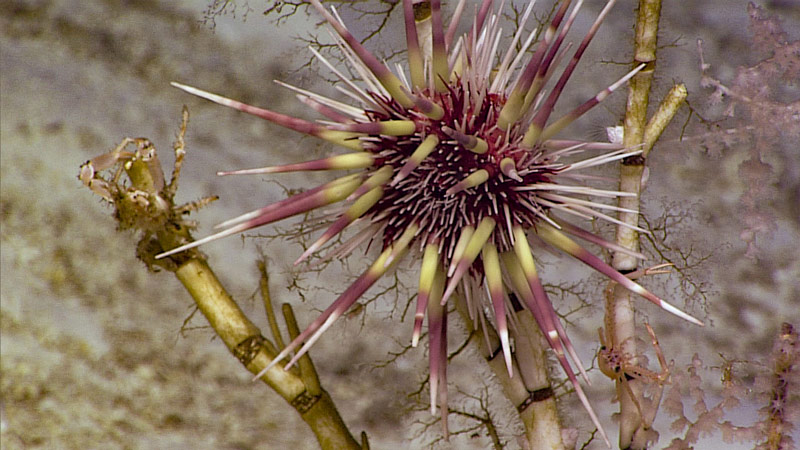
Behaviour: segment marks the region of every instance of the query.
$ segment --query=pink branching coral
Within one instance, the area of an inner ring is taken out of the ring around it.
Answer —
[[[683,449],[696,447],[704,438],[720,436],[725,443],[746,442],[757,442],[756,450],[781,450],[793,448],[792,434],[800,417],[800,395],[798,391],[800,380],[797,369],[800,359],[800,341],[797,330],[790,323],[783,323],[768,358],[759,361],[737,360],[726,360],[721,369],[722,390],[717,395],[721,398],[715,403],[707,394],[708,388],[700,376],[711,369],[705,366],[699,356],[695,354],[689,367],[674,372],[673,383],[664,399],[663,408],[670,415],[675,417],[670,428],[682,436],[673,439],[665,449]],[[731,412],[751,408],[755,404],[765,405],[758,410],[758,421],[749,425],[736,425],[730,420]],[[684,403],[691,403],[691,412],[685,412]],[[689,416],[696,417],[693,421]]]
[[[713,156],[735,148],[747,153],[747,158],[739,166],[739,176],[744,187],[740,202],[741,239],[747,246],[746,253],[750,258],[758,255],[757,237],[776,230],[778,218],[772,205],[777,197],[776,186],[784,171],[796,170],[791,161],[797,160],[795,144],[800,138],[800,100],[786,93],[789,86],[796,86],[800,76],[800,40],[792,41],[784,30],[780,19],[766,14],[759,6],[749,2],[747,10],[750,20],[750,29],[753,35],[751,46],[760,59],[756,64],[737,67],[734,78],[724,82],[710,75],[711,65],[705,62],[702,51],[702,41],[698,43],[700,50],[702,76],[701,86],[715,90],[710,94],[711,104],[724,104],[724,112],[714,132],[701,134],[701,143]],[[777,168],[769,162],[777,157],[788,161]],[[796,201],[794,196],[785,196],[791,201]]]
[[[439,0],[403,2],[406,30],[408,67],[394,72],[358,42],[335,12],[327,11],[318,0],[310,1],[334,32],[337,45],[359,80],[350,80],[318,53],[314,54],[340,78],[354,106],[288,85],[325,121],[312,122],[243,103],[174,82],[175,86],[195,95],[324,140],[350,151],[322,159],[280,166],[225,172],[220,174],[258,174],[318,170],[352,170],[356,172],[223,223],[221,232],[164,253],[161,258],[217,239],[343,201],[339,216],[296,262],[303,261],[347,228],[359,231],[326,257],[342,257],[365,243],[381,242],[382,253],[353,284],[276,357],[273,365],[295,352],[286,367],[292,366],[363,293],[407,255],[420,259],[420,278],[412,343],[418,344],[424,318],[428,317],[431,407],[435,412],[437,401],[446,413],[447,301],[456,296],[466,301],[475,320],[492,320],[499,333],[508,373],[512,373],[508,324],[513,318],[510,296],[514,296],[529,309],[594,422],[602,430],[574,373],[574,365],[583,373],[582,365],[539,279],[532,250],[549,246],[567,253],[667,311],[696,324],[701,323],[638,285],[575,242],[574,237],[620,253],[626,250],[567,222],[562,215],[620,222],[599,210],[621,210],[597,200],[634,194],[595,187],[595,178],[582,172],[587,169],[641,153],[615,144],[554,139],[558,132],[601,101],[640,70],[641,66],[562,117],[551,121],[553,109],[584,52],[615,1],[607,3],[560,74],[555,70],[567,51],[561,48],[582,4],[581,0],[570,12],[570,1],[562,2],[539,43],[533,44],[534,32],[526,36],[524,26],[534,3],[530,2],[510,43],[501,44],[503,33],[491,0],[482,0],[466,35],[455,37],[465,2],[461,2],[446,27]]]

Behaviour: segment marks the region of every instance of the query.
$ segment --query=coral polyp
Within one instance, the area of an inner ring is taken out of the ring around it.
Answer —
[[[343,147],[346,151],[323,159],[279,166],[231,171],[220,174],[258,174],[315,170],[352,170],[350,174],[221,224],[220,232],[164,253],[161,257],[338,202],[344,203],[331,225],[297,260],[303,262],[346,229],[356,230],[353,237],[331,251],[326,257],[342,257],[363,244],[381,242],[381,255],[350,287],[275,358],[270,367],[291,354],[290,367],[364,292],[406,256],[419,259],[420,275],[412,343],[417,346],[425,316],[428,321],[432,410],[440,398],[444,404],[446,380],[447,304],[454,296],[467,302],[472,315],[488,315],[498,331],[508,373],[513,374],[508,323],[512,295],[529,309],[598,428],[598,423],[572,369],[584,370],[540,280],[532,250],[548,245],[577,259],[671,313],[696,324],[700,322],[652,294],[579,245],[575,238],[615,251],[627,251],[566,221],[563,217],[596,218],[621,223],[603,211],[622,210],[601,201],[631,194],[597,187],[584,170],[639,154],[639,150],[609,143],[556,139],[556,134],[634,76],[640,66],[564,116],[551,121],[552,112],[582,56],[614,1],[608,2],[559,74],[557,69],[566,56],[563,44],[582,3],[569,10],[571,1],[563,1],[538,43],[523,29],[534,4],[529,3],[510,42],[503,43],[501,21],[490,0],[481,1],[467,34],[454,38],[464,1],[445,28],[440,1],[403,1],[409,66],[393,72],[353,37],[335,11],[327,11],[318,0],[310,1],[334,31],[335,42],[358,79],[352,81],[314,49],[314,55],[337,75],[355,106],[287,85],[324,120],[313,122],[248,105],[175,82],[184,91]]]

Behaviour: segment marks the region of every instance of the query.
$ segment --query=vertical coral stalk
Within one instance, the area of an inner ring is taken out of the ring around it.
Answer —
[[[800,341],[797,330],[789,323],[783,323],[780,334],[773,347],[772,356],[772,389],[770,393],[770,403],[759,412],[766,419],[763,423],[765,427],[766,441],[758,447],[770,450],[780,450],[792,448],[791,436],[794,426],[791,420],[793,406],[791,397],[798,394],[792,388],[798,378],[796,372],[800,363]]]
[[[628,90],[628,98],[624,123],[624,138],[623,143],[626,148],[634,148],[642,143],[646,120],[650,88],[655,68],[655,52],[657,41],[657,33],[661,7],[660,0],[640,0],[636,28],[634,65],[644,64],[647,66],[631,79]],[[635,314],[631,295],[617,284],[611,297],[614,301],[608,302],[606,314],[611,316],[609,322],[614,324],[612,338],[622,353],[634,357],[637,353],[635,337]],[[641,183],[644,170],[645,156],[629,158],[623,161],[620,167],[620,191],[629,192],[636,195],[618,198],[618,206],[632,212],[620,212],[618,218],[622,223],[638,225],[638,213],[640,205]],[[621,389],[617,389],[620,394],[620,425],[619,448],[631,448],[635,433],[640,426],[641,420],[634,400]],[[639,252],[639,232],[618,224],[616,232],[616,243],[634,252]],[[629,255],[618,252],[613,254],[612,267],[623,273],[635,271],[639,261]],[[640,398],[642,393],[640,383],[630,383],[632,394]]]
[[[686,96],[685,86],[681,85],[674,87],[663,101],[654,117],[646,123],[650,89],[655,70],[657,37],[661,5],[661,0],[640,0],[636,27],[635,50],[633,66],[644,66],[630,80],[624,126],[624,136],[623,145],[627,148],[642,148],[642,154],[624,159],[620,167],[620,179],[619,190],[634,195],[618,197],[618,206],[623,209],[618,214],[619,224],[616,230],[616,244],[630,251],[617,251],[613,253],[612,267],[621,273],[629,273],[637,269],[638,261],[634,254],[639,252],[639,233],[636,229],[646,159],[655,142],[674,115]],[[624,355],[629,355],[633,364],[637,353],[635,334],[635,314],[631,292],[619,285],[614,285],[612,294],[607,298],[606,313],[606,323],[613,324],[613,340]],[[633,449],[646,448],[648,443],[635,400],[623,389],[617,389],[620,395],[620,426],[619,447]],[[642,385],[636,380],[631,380],[630,384],[633,395],[642,398]]]

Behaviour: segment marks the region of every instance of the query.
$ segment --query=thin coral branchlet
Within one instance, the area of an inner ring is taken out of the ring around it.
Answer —
[[[532,251],[548,246],[572,256],[674,315],[696,324],[702,323],[641,287],[578,244],[572,237],[618,252],[626,250],[564,220],[563,216],[618,221],[600,210],[616,209],[602,200],[633,194],[594,187],[584,170],[639,154],[641,150],[608,143],[553,139],[557,133],[600,102],[642,69],[641,65],[564,116],[551,121],[553,110],[585,51],[615,1],[609,1],[569,59],[563,44],[583,2],[563,1],[537,44],[524,29],[535,2],[530,2],[510,43],[504,46],[501,19],[491,0],[480,1],[468,32],[456,38],[459,13],[446,26],[440,1],[403,1],[409,67],[395,73],[368,51],[347,29],[335,10],[326,10],[319,0],[310,1],[334,31],[333,38],[359,80],[348,79],[318,52],[313,54],[339,77],[354,106],[285,84],[326,121],[314,122],[249,105],[179,83],[172,85],[193,94],[350,150],[324,159],[273,167],[222,172],[226,175],[316,170],[351,170],[355,172],[225,222],[218,233],[160,254],[165,257],[217,239],[340,202],[344,204],[331,226],[296,262],[304,261],[345,229],[355,230],[357,236],[323,257],[342,257],[364,243],[380,242],[381,253],[374,263],[272,361],[272,366],[291,355],[288,368],[379,279],[406,256],[420,259],[420,278],[412,340],[416,346],[427,315],[432,411],[438,404],[446,414],[447,301],[466,301],[471,315],[487,315],[498,331],[508,372],[513,375],[508,323],[514,312],[508,296],[516,296],[529,309],[603,438],[608,441],[577,379],[574,368],[586,373],[540,280]],[[555,70],[564,57],[567,65],[560,74]]]

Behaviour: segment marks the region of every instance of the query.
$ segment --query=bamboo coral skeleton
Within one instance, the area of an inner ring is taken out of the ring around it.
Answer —
[[[420,259],[420,274],[412,343],[417,346],[424,318],[428,317],[431,406],[435,413],[437,399],[446,416],[447,303],[455,294],[466,300],[472,314],[492,315],[499,335],[508,373],[512,376],[511,347],[509,340],[510,294],[515,295],[529,309],[603,438],[609,442],[577,379],[573,365],[585,376],[582,365],[538,276],[532,249],[549,246],[568,254],[671,313],[698,325],[702,323],[651,293],[579,245],[574,237],[614,251],[627,251],[564,220],[561,215],[618,221],[600,210],[622,210],[591,198],[613,198],[634,194],[592,187],[583,170],[638,154],[638,149],[626,149],[616,144],[553,139],[556,134],[630,79],[640,66],[561,118],[550,120],[551,113],[584,52],[615,1],[608,2],[559,75],[556,69],[566,52],[561,46],[583,2],[579,1],[570,12],[570,0],[563,1],[538,43],[523,29],[535,2],[530,2],[510,43],[500,46],[503,34],[492,0],[481,0],[469,32],[455,39],[464,0],[445,29],[440,0],[403,1],[407,47],[408,75],[401,67],[396,74],[369,52],[348,30],[338,15],[325,9],[318,0],[309,1],[333,29],[336,44],[360,80],[350,80],[314,49],[313,54],[342,80],[346,94],[358,104],[351,105],[284,84],[327,121],[312,122],[246,104],[178,83],[172,84],[192,94],[321,139],[349,150],[327,158],[275,167],[219,172],[224,175],[351,169],[353,173],[223,223],[220,232],[161,254],[160,258],[224,237],[343,201],[338,218],[296,262],[300,263],[346,229],[356,229],[357,236],[326,256],[335,257],[351,252],[363,242],[381,241],[383,250],[373,264],[261,372],[294,353],[286,367],[292,366],[361,295],[408,254]],[[429,36],[430,42],[422,42],[420,36]]]

